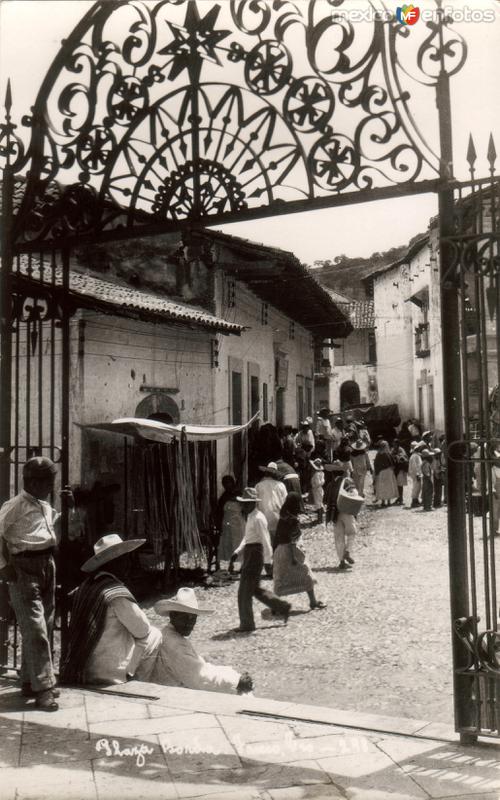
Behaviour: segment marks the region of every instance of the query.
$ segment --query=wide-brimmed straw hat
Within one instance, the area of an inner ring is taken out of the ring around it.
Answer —
[[[252,487],[248,487],[243,490],[242,496],[237,496],[237,501],[242,502],[254,502],[252,503],[260,502],[260,498],[258,496],[256,489]]]
[[[425,442],[412,442],[411,445],[411,452],[415,452],[415,451],[424,449],[426,446]]]
[[[199,615],[208,615],[214,613],[214,609],[199,606],[195,592],[191,587],[178,588],[177,594],[174,597],[160,601],[155,606],[155,612],[161,615],[166,615],[173,611],[184,613]]]
[[[357,439],[356,441],[350,444],[350,446],[352,450],[361,451],[367,449],[367,442],[361,439]]]
[[[324,469],[324,465],[322,460],[320,459],[322,458],[317,458],[313,460],[310,460],[310,463],[313,468],[318,471]]]
[[[94,571],[104,564],[136,549],[145,543],[146,539],[137,539],[123,540],[117,533],[110,533],[99,539],[94,545],[94,555],[83,564],[81,569],[86,572],[90,572]]]
[[[259,466],[259,470],[266,474],[273,475],[271,476],[275,477],[279,476],[279,470],[276,462],[268,462],[267,466]]]

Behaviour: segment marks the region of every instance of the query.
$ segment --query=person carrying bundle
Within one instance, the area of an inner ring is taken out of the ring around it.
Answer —
[[[338,569],[344,571],[350,569],[355,562],[351,555],[357,531],[356,517],[362,505],[364,498],[358,494],[353,480],[345,475],[344,465],[339,461],[334,461],[331,465],[327,465],[335,475],[328,485],[326,496],[326,523],[333,522],[336,552],[339,559]]]

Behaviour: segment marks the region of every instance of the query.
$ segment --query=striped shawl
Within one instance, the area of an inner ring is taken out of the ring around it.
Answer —
[[[60,675],[60,683],[72,685],[83,685],[85,681],[86,668],[90,658],[103,632],[107,609],[112,600],[121,597],[126,597],[135,603],[135,599],[125,585],[109,574],[100,574],[88,578],[80,585],[74,597],[70,625],[69,625],[67,650],[61,664]]]

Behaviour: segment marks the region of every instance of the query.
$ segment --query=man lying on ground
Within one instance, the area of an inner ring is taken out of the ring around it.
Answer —
[[[170,612],[170,624],[161,632],[151,624],[124,583],[129,570],[129,553],[141,546],[146,541],[142,539],[123,541],[118,534],[107,534],[94,545],[94,555],[81,567],[84,572],[92,573],[76,591],[70,623],[68,648],[61,669],[61,682],[73,685],[95,684],[104,685],[123,683],[133,678],[167,685],[231,693],[252,691],[252,680],[248,674],[239,675],[233,668],[209,664],[198,654],[187,640],[199,615],[212,612],[207,609],[199,609],[194,589],[179,589],[176,598],[159,603],[158,613]]]

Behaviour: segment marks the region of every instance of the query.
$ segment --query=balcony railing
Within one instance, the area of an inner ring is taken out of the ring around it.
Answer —
[[[415,330],[415,354],[417,358],[423,358],[430,355],[430,348],[429,323],[420,323]]]

